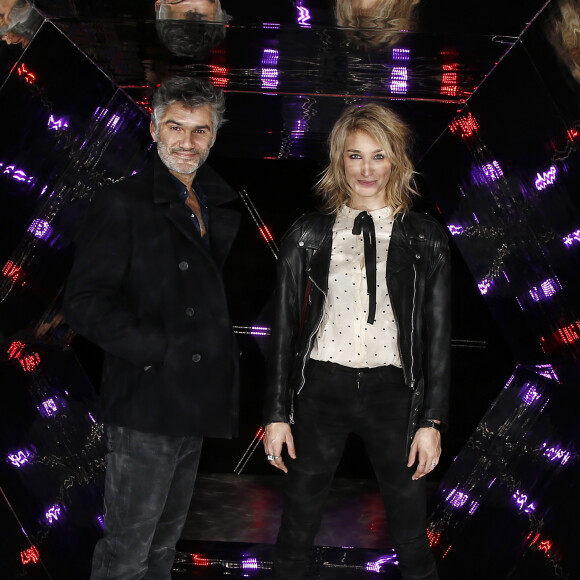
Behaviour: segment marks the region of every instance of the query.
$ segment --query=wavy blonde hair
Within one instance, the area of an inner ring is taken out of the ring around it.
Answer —
[[[376,0],[368,6],[364,6],[351,0],[336,0],[335,13],[337,22],[340,27],[345,28],[350,41],[358,48],[378,48],[395,44],[404,36],[405,31],[410,31],[415,28],[414,9],[421,0]]]
[[[366,133],[381,146],[392,165],[391,172],[386,188],[386,200],[394,215],[401,213],[405,214],[411,208],[413,196],[418,195],[412,183],[414,171],[409,152],[411,144],[411,132],[398,115],[391,110],[377,103],[374,102],[349,106],[336,122],[329,136],[329,163],[315,187],[315,192],[323,198],[325,210],[335,213],[352,198],[352,190],[347,182],[344,164],[344,152],[346,139],[351,134],[358,131]]]

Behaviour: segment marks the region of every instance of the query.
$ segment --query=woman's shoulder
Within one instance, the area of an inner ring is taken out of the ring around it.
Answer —
[[[401,217],[401,223],[407,232],[411,234],[422,234],[431,237],[442,237],[447,238],[447,232],[437,219],[427,213],[411,210]]]
[[[283,238],[300,238],[306,233],[316,236],[317,235],[324,235],[329,227],[334,223],[336,217],[334,213],[324,213],[315,210],[311,210],[301,215],[288,229]]]

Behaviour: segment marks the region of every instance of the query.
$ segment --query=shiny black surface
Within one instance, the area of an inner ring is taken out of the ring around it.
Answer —
[[[580,344],[579,285],[580,217],[578,198],[580,125],[577,2],[421,0],[405,21],[405,33],[384,18],[378,30],[356,31],[337,22],[332,1],[221,2],[232,18],[227,25],[176,26],[219,39],[191,55],[159,36],[152,0],[39,2],[17,28],[0,19],[0,103],[4,113],[0,157],[0,376],[3,389],[0,485],[0,520],[7,539],[2,546],[0,576],[8,578],[85,578],[92,544],[98,535],[103,446],[91,414],[100,370],[97,350],[72,333],[60,315],[60,297],[86,207],[96,187],[138,170],[150,144],[148,107],[155,85],[172,74],[203,76],[226,90],[228,122],[221,130],[209,162],[236,189],[244,188],[276,241],[295,218],[317,202],[310,192],[325,159],[325,138],[343,106],[361,99],[378,99],[395,108],[414,129],[418,184],[423,194],[417,208],[436,215],[449,230],[454,262],[454,342],[451,431],[445,436],[441,470],[430,479],[442,478],[431,526],[440,539],[434,547],[449,579],[465,577],[466,566],[494,578],[575,578],[580,570],[572,510],[577,492],[577,366]],[[275,261],[247,207],[239,201],[246,218],[226,272],[233,321],[238,327],[269,326],[263,312],[273,286]],[[258,429],[267,337],[240,335],[243,386],[241,438],[232,442],[207,441],[201,467],[207,472],[231,472]],[[357,442],[353,440],[338,475],[370,478],[371,469]],[[572,365],[559,383],[519,366],[508,388],[501,389],[515,364]],[[244,467],[248,474],[264,474],[269,469],[259,448]],[[322,567],[322,577],[355,578],[360,569]],[[449,503],[462,501],[461,491],[479,504],[472,515]],[[181,562],[177,573],[199,577],[200,572]],[[70,341],[91,381],[83,373],[69,347]],[[532,403],[521,403],[525,383]],[[332,553],[332,557],[347,563],[349,555]],[[546,405],[535,404],[531,386]],[[228,567],[219,565],[214,574],[228,573]],[[267,562],[268,546],[257,550]],[[487,492],[479,487],[495,477]]]

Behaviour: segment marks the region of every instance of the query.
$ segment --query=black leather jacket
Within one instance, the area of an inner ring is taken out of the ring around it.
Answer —
[[[409,444],[417,428],[418,421],[424,419],[440,420],[445,428],[448,418],[448,397],[450,374],[450,274],[449,251],[446,233],[434,219],[426,214],[410,212],[395,217],[387,260],[387,285],[398,329],[399,347],[406,385],[413,390],[407,438]],[[293,422],[293,397],[298,396],[304,385],[304,370],[323,316],[327,292],[333,226],[336,216],[313,212],[304,215],[295,222],[284,236],[278,262],[278,278],[274,304],[275,310],[265,403],[265,422]],[[306,299],[308,279],[310,283]]]

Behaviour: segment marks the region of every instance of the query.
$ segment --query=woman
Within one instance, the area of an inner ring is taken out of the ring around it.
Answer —
[[[323,505],[349,432],[359,433],[364,442],[378,480],[403,578],[429,580],[438,578],[427,540],[424,476],[436,467],[441,453],[440,430],[446,425],[448,404],[450,324],[449,309],[449,254],[446,235],[437,222],[427,215],[410,211],[413,169],[407,153],[410,132],[393,111],[372,103],[348,108],[337,121],[330,135],[330,162],[316,188],[326,203],[326,212],[304,214],[286,233],[280,251],[271,361],[265,400],[265,451],[271,464],[287,473],[283,518],[276,545],[275,578],[297,580],[305,577],[310,550],[321,519]]]

